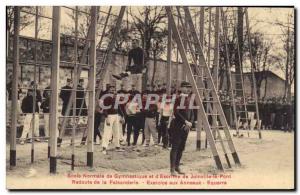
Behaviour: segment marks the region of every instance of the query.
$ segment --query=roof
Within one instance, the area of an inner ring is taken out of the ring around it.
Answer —
[[[273,72],[269,70],[265,70],[267,71],[261,71],[255,72],[255,76],[257,77],[261,75],[261,74],[265,74],[267,77],[274,77],[279,79],[283,81],[285,81],[285,79],[279,76]],[[247,75],[251,74],[251,72],[245,72],[242,74]]]

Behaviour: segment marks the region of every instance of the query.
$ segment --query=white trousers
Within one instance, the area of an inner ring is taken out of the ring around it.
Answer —
[[[133,74],[129,75],[126,79],[125,81],[124,79],[125,88],[128,90],[130,90],[132,85],[134,85],[132,84],[136,85],[136,90],[141,91],[142,89],[142,74]]]
[[[48,113],[44,113],[44,129],[45,137],[49,137],[50,136],[49,131],[50,127],[49,124],[49,120],[50,114]],[[59,137],[59,131],[57,128],[57,137]]]
[[[113,137],[113,143],[115,147],[120,147],[120,141],[119,143],[120,135],[120,131],[121,127],[120,122],[120,116],[117,114],[113,114],[107,116],[104,123],[104,129],[102,141],[102,146],[103,148],[107,148],[109,144],[109,140]],[[110,124],[107,124],[108,123]]]
[[[33,114],[31,113],[29,113],[25,115],[24,122],[23,131],[21,137],[21,139],[26,139],[27,133],[30,139],[32,136],[32,128],[34,128],[33,125]],[[40,114],[36,113],[34,118],[35,126],[34,132],[34,136],[39,137],[39,115]]]

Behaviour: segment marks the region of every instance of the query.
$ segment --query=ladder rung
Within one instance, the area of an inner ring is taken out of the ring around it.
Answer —
[[[196,88],[199,90],[201,90],[212,91],[213,89],[200,88]]]
[[[59,118],[87,118],[87,116],[59,116]]]
[[[201,78],[205,79],[209,78],[207,76],[197,75],[193,75],[193,77]]]
[[[231,75],[243,75],[240,73],[231,73]]]
[[[206,103],[218,103],[218,101],[208,101],[204,100],[201,102]]]
[[[214,129],[225,128],[225,126],[212,126],[209,128]]]
[[[206,113],[206,115],[211,116],[219,116],[221,114],[208,113]]]
[[[75,64],[76,63],[76,65],[85,66],[94,66],[92,65],[83,63],[77,62],[72,61],[74,62],[66,61],[62,61],[62,60],[59,62],[63,63],[75,65]]]
[[[216,139],[215,142],[228,142],[230,140],[224,139]]]
[[[77,91],[90,92],[94,90],[77,90],[76,88],[76,92]]]

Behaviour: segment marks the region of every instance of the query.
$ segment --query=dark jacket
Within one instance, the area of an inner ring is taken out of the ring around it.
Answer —
[[[183,108],[179,108],[181,100],[181,97],[178,97],[175,102],[174,109],[174,114],[175,118],[172,120],[171,124],[171,128],[173,128],[175,130],[180,131],[180,130],[185,123],[185,119],[186,120],[190,122],[193,122],[194,114],[193,109],[191,109],[188,107],[190,102],[189,103],[190,99],[186,97]]]
[[[49,85],[48,88],[47,86],[43,92],[43,97],[46,98],[50,97],[51,95],[51,89]]]
[[[49,113],[50,111],[50,97],[48,97],[45,99],[44,100],[41,105],[41,109],[43,110],[43,113]]]
[[[27,96],[23,98],[22,102],[21,107],[23,113],[33,113],[33,96],[28,96],[27,94]],[[39,111],[38,101],[36,101],[35,110],[36,113],[40,112]]]
[[[136,65],[137,65],[142,68],[144,64],[144,52],[142,48],[138,47],[137,48],[131,49],[128,53],[128,65],[130,66],[133,60],[133,64]]]
[[[76,93],[76,115],[78,116],[80,112],[80,116],[87,116],[87,107],[85,99],[85,92],[83,91],[84,89],[82,86],[78,85],[77,88],[78,91]],[[80,110],[81,108],[81,112]]]
[[[148,118],[153,118],[158,119],[159,114],[158,112],[158,108],[156,104],[150,104],[148,109],[146,110],[144,110],[144,116]]]
[[[67,106],[71,96],[71,93],[72,87],[68,86],[65,86],[61,88],[61,91],[59,96],[62,100],[63,101],[62,110],[62,115],[65,115],[66,113]],[[72,108],[71,110],[69,115],[72,115]]]
[[[12,100],[12,82],[10,82],[6,85],[6,89],[8,93],[8,100]],[[19,97],[22,92],[22,90],[20,89],[18,89],[18,95],[17,99],[19,100]],[[20,87],[20,85],[17,86]]]

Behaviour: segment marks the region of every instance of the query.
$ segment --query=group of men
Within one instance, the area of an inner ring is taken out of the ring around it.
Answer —
[[[125,141],[124,137],[126,132],[126,145],[136,147],[139,136],[143,136],[141,144],[145,147],[149,147],[151,136],[153,140],[153,146],[158,147],[159,142],[162,142],[162,147],[166,149],[171,148],[170,156],[171,166],[171,171],[172,175],[179,173],[184,173],[178,168],[189,130],[192,126],[194,117],[193,109],[190,109],[190,103],[191,85],[184,81],[181,85],[180,94],[172,96],[167,96],[165,87],[152,91],[149,85],[145,91],[141,92],[137,91],[133,85],[131,90],[125,91],[122,85],[120,90],[116,91],[115,86],[107,86],[106,91],[102,92],[95,113],[94,140],[95,144],[98,136],[102,142],[101,146],[103,154],[107,154],[107,149],[111,141],[117,151],[124,151],[121,147]],[[131,141],[132,137],[133,132],[133,141]],[[122,99],[127,97],[127,100]]]
[[[285,132],[289,131],[293,131],[295,127],[294,122],[295,118],[294,117],[294,101],[287,101],[287,98],[283,97],[262,98],[258,99],[258,104],[259,114],[261,122],[261,128],[264,129],[277,130],[281,130]],[[220,94],[220,99],[224,112],[225,116],[227,120],[230,125],[234,126],[233,121],[233,110],[230,98],[228,94],[224,91],[220,91],[219,96]],[[256,111],[255,100],[251,97],[246,97],[245,99],[246,101],[247,111],[255,113]],[[237,109],[241,109],[242,105],[237,105]],[[238,99],[235,101],[242,102],[242,99]]]
[[[176,109],[181,101],[180,96],[188,96],[191,92],[191,88],[190,84],[183,82],[180,89],[181,93],[177,95],[176,101],[172,101],[171,96],[166,96],[166,84],[158,85],[155,89],[148,85],[144,91],[139,92],[133,84],[131,90],[125,91],[123,84],[117,92],[115,86],[107,85],[107,89],[101,93],[98,103],[95,110],[94,142],[96,142],[98,136],[101,140],[101,146],[105,155],[110,144],[112,142],[117,151],[124,151],[121,146],[125,144],[124,136],[126,135],[126,146],[137,146],[139,136],[142,135],[142,143],[144,147],[149,147],[152,136],[154,148],[158,146],[161,142],[163,148],[168,149],[171,147],[170,158],[172,175],[183,172],[179,169],[179,165],[189,129],[192,125],[191,113],[187,106],[185,109]],[[40,141],[39,124],[39,118],[42,110],[45,122],[44,129],[45,138],[49,138],[49,120],[51,91],[49,86],[44,89],[42,93],[39,87],[32,81],[25,97],[21,101],[21,111],[25,115],[23,129],[20,139],[20,144],[24,144],[33,140]],[[62,107],[61,116],[72,116],[73,107],[67,112],[68,103],[71,101],[72,85],[72,79],[67,79],[66,85],[62,87],[59,96],[62,102]],[[76,115],[87,116],[87,108],[84,95],[84,80],[80,79],[78,83],[76,95]],[[101,104],[107,106],[114,105],[116,100],[115,97],[119,94],[128,95],[129,99],[118,106],[107,109],[101,108]],[[161,98],[157,101],[152,101],[147,108],[144,108],[150,94],[155,94]],[[162,102],[162,96],[167,97],[167,101]],[[140,96],[142,101],[140,105],[139,99],[135,96]],[[33,137],[31,129],[35,127]],[[86,136],[81,140],[85,143]],[[105,98],[101,97],[108,96]]]

